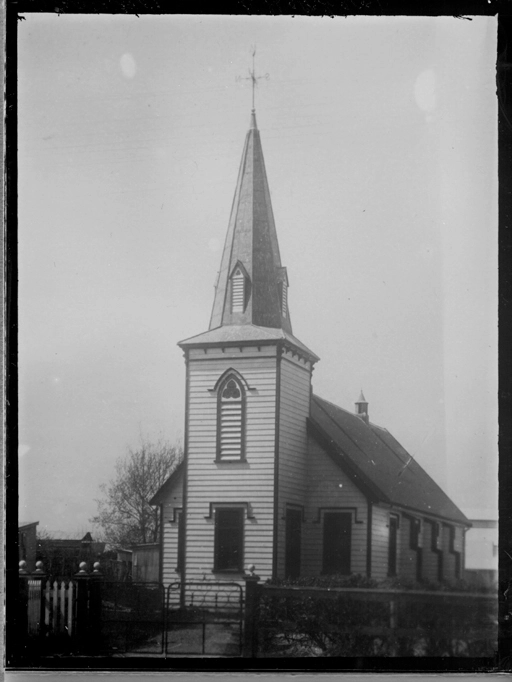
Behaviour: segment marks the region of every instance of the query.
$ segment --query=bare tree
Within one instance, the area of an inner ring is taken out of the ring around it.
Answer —
[[[115,466],[116,473],[114,478],[108,483],[100,486],[103,497],[97,501],[98,514],[90,521],[100,527],[102,538],[113,548],[125,547],[133,544],[158,542],[160,532],[160,516],[158,508],[150,506],[149,501],[168,478],[182,459],[182,449],[179,444],[173,445],[163,439],[153,444],[141,438],[141,445],[135,450],[129,449],[126,456],[118,459]]]

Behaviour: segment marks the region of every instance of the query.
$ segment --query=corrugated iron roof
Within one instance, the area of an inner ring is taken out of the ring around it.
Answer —
[[[372,497],[376,497],[380,501],[444,519],[470,525],[468,519],[425,471],[387,430],[373,424],[367,424],[356,415],[314,395],[311,401],[311,411],[310,422],[323,438],[323,444],[327,445],[341,467],[347,467],[357,484],[357,477]]]

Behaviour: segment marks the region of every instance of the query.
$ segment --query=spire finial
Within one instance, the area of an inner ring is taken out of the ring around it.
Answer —
[[[261,76],[256,76],[255,65],[255,61],[256,47],[255,44],[252,48],[252,69],[249,69],[249,77],[244,78],[239,76],[235,77],[237,81],[244,80],[250,80],[252,87],[252,108],[251,112],[252,116],[251,121],[253,125],[251,126],[256,128],[254,115],[255,113],[255,90],[257,85],[257,81],[263,78],[267,80],[269,79],[269,74],[267,73]]]
[[[250,71],[250,74],[252,82],[252,112],[255,112],[255,88],[257,84],[255,73],[255,62],[256,46],[253,46],[252,57],[252,71]]]

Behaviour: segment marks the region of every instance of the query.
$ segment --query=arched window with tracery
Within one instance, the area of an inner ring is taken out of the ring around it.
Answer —
[[[244,442],[245,400],[244,389],[241,382],[234,374],[229,374],[219,387],[218,396],[218,422],[217,461],[239,461],[244,459]]]

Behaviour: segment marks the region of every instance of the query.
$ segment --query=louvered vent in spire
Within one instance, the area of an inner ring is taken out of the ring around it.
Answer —
[[[285,283],[281,283],[281,307],[283,316],[286,317],[287,315],[287,287]]]
[[[232,278],[232,304],[231,308],[233,313],[243,313],[245,305],[245,278],[243,273],[240,268],[237,268]]]

